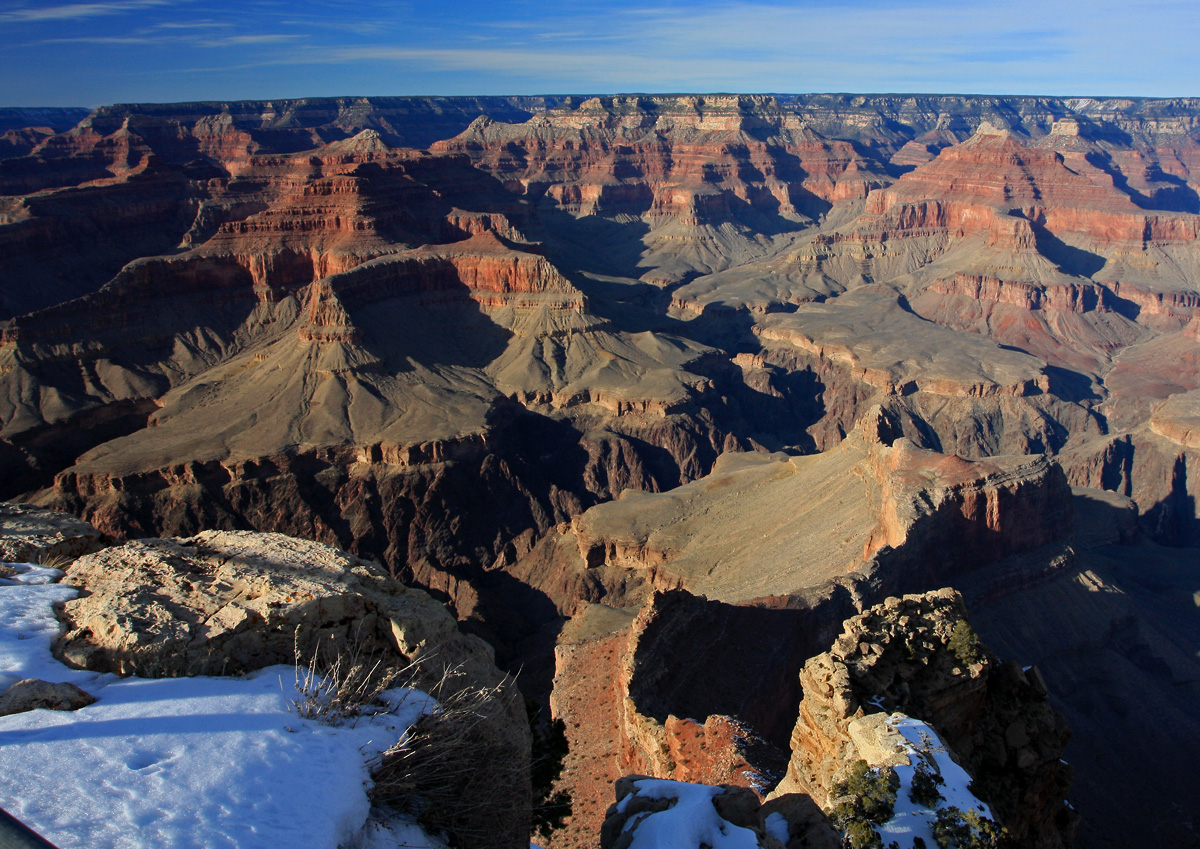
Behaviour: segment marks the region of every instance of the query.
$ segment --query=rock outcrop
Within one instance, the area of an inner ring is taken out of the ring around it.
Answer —
[[[55,646],[56,655],[71,665],[94,670],[155,677],[242,672],[275,664],[302,664],[339,655],[383,668],[413,668],[413,684],[448,698],[463,688],[496,688],[496,699],[481,706],[482,738],[505,762],[528,766],[530,739],[523,701],[513,684],[495,668],[492,650],[478,638],[462,634],[448,612],[425,593],[390,579],[375,566],[327,546],[274,534],[243,532],[206,532],[185,540],[137,540],[78,559],[63,581],[80,589],[80,597],[64,604],[61,614],[67,629]],[[528,840],[529,786],[523,781],[494,789],[497,823],[496,845],[517,846]]]
[[[563,781],[580,803],[557,847],[578,846],[595,827],[604,791],[596,782],[633,772],[674,780],[746,786],[764,794],[780,779],[801,694],[799,673],[809,659],[827,649],[841,631],[843,620],[891,594],[954,583],[978,599],[1000,598],[1054,578],[1073,564],[1071,491],[1056,465],[1027,458],[973,463],[915,448],[881,409],[828,454],[799,458],[725,455],[713,474],[664,494],[632,494],[590,510],[549,536],[512,567],[514,573],[546,593],[572,620],[559,637],[552,708],[565,721],[572,749]]]
[[[980,643],[967,622],[960,597],[949,589],[891,599],[849,619],[831,651],[809,659],[800,675],[804,695],[792,739],[792,753],[787,776],[774,793],[804,792],[828,806],[835,783],[854,761],[882,762],[869,744],[879,736],[866,733],[872,718],[882,712],[899,711],[932,725],[973,779],[973,792],[990,805],[1018,845],[1046,847],[1070,846],[1076,818],[1066,801],[1072,774],[1060,759],[1070,733],[1061,715],[1049,707],[1047,690],[1037,670],[998,660]]]
[[[12,502],[0,502],[0,562],[15,563],[37,563],[61,567],[78,557],[102,548],[105,544],[103,536],[95,527],[68,514]]]
[[[768,823],[754,794],[739,786],[708,786],[700,784],[658,780],[638,775],[629,775],[615,783],[617,801],[609,809],[600,834],[600,849],[626,849],[639,839],[644,843],[659,835],[673,846],[684,847],[716,845],[725,840],[736,841],[739,846],[782,849],[786,840],[779,840],[780,826],[774,822]],[[781,831],[786,837],[786,823]]]

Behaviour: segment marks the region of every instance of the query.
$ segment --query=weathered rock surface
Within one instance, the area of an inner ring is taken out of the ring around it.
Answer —
[[[62,566],[80,556],[97,550],[105,545],[103,535],[95,527],[68,514],[11,502],[0,502],[0,562],[21,563],[33,562]]]
[[[65,604],[61,614],[67,629],[54,647],[58,657],[81,668],[154,677],[240,672],[279,663],[289,664],[341,653],[396,668],[414,665],[415,685],[448,695],[465,687],[497,687],[497,700],[483,707],[487,740],[515,764],[528,764],[530,740],[522,697],[494,665],[492,650],[479,638],[462,634],[450,614],[427,594],[389,579],[377,567],[328,546],[275,534],[244,532],[206,532],[185,540],[137,540],[78,559],[63,582],[81,589],[80,597]],[[495,788],[498,828],[516,830],[496,835],[497,845],[523,845],[527,840],[529,786],[520,782]]]
[[[805,792],[824,805],[841,774],[853,761],[881,762],[879,753],[869,746],[876,737],[862,727],[878,711],[901,711],[934,727],[973,779],[973,792],[988,803],[1019,845],[1031,846],[1071,846],[1076,817],[1066,803],[1072,772],[1060,759],[1070,734],[1063,717],[1049,706],[1046,688],[1038,671],[999,661],[973,636],[959,595],[949,589],[891,599],[849,619],[831,651],[809,659],[800,675],[804,696],[792,738],[792,754],[786,778],[774,792]]]
[[[13,684],[0,694],[0,717],[37,709],[68,711],[77,710],[95,702],[95,698],[75,685],[68,683],[52,683],[37,679],[26,679]]]

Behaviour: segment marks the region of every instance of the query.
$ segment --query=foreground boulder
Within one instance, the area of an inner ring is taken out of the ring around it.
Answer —
[[[56,654],[69,665],[100,671],[155,677],[240,673],[275,664],[307,663],[342,656],[379,669],[408,667],[414,685],[450,701],[467,689],[494,689],[495,698],[480,702],[479,770],[495,762],[498,786],[491,789],[488,817],[494,825],[488,846],[524,846],[528,844],[530,738],[523,703],[515,688],[495,666],[491,649],[479,638],[462,634],[446,609],[425,593],[392,580],[372,564],[326,545],[275,534],[209,531],[184,539],[137,540],[80,558],[69,569],[63,582],[81,589],[80,597],[65,604],[61,614],[67,629],[56,645]]]
[[[88,523],[64,513],[12,502],[0,502],[0,562],[15,563],[34,562],[49,565],[64,564],[77,557],[99,549],[104,545],[102,533]]]
[[[69,711],[77,710],[95,702],[95,698],[75,685],[67,682],[54,683],[32,678],[19,681],[0,694],[0,717],[37,709]]]

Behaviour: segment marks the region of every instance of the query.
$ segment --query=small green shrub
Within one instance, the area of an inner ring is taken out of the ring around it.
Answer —
[[[980,651],[978,638],[966,619],[959,619],[953,626],[947,647],[961,663],[968,666],[978,662],[983,658]]]
[[[944,782],[942,776],[929,767],[927,763],[922,762],[916,767],[910,786],[909,797],[912,802],[934,810],[944,798],[938,789]]]
[[[831,813],[831,818],[842,832],[847,844],[854,849],[882,849],[882,840],[871,825],[885,823],[892,818],[900,780],[891,767],[872,768],[863,759],[852,764],[845,780],[835,784],[833,796],[841,799]]]
[[[882,839],[870,824],[860,820],[848,822],[844,830],[844,845],[850,849],[883,849]]]
[[[1001,849],[1008,844],[1008,831],[972,808],[963,813],[957,807],[952,806],[938,810],[933,830],[934,837],[940,849]]]

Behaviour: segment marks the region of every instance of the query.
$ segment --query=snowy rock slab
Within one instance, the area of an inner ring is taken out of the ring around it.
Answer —
[[[58,585],[0,586],[0,668],[26,678],[30,672],[88,690],[96,702],[72,712],[32,710],[0,718],[0,805],[62,849],[148,849],[167,846],[185,849],[270,849],[286,846],[332,849],[359,839],[369,816],[367,760],[395,742],[430,704],[428,697],[412,691],[390,691],[391,712],[338,728],[300,718],[289,708],[297,697],[293,667],[273,666],[239,678],[122,679],[66,667],[50,658],[49,642],[57,627],[52,606],[75,592]]]
[[[760,810],[757,796],[750,789],[728,785],[715,786],[649,778],[634,775],[620,779],[615,785],[617,802],[609,808],[601,833],[601,849],[700,849],[703,845],[715,849],[782,849],[784,843],[775,835],[781,832],[778,822],[767,823]],[[781,833],[786,837],[786,825]]]

